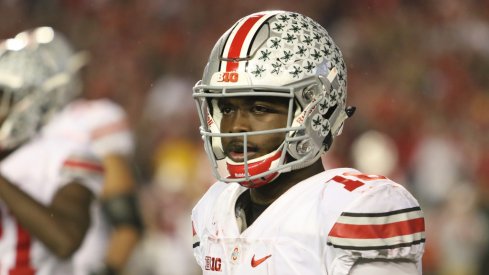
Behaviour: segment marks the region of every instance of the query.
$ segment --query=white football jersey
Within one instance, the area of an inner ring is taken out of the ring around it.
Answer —
[[[420,270],[425,238],[423,215],[417,201],[404,187],[382,176],[365,175],[354,169],[342,168],[326,171],[311,177],[293,186],[275,201],[244,231],[240,233],[235,213],[235,205],[238,198],[246,189],[238,184],[218,182],[211,187],[194,208],[192,215],[194,242],[193,246],[195,258],[205,274],[227,274],[308,275],[329,274],[339,275],[348,274],[354,263],[360,258],[373,259],[405,259],[415,262]]]
[[[101,191],[103,175],[103,168],[99,160],[92,155],[83,145],[58,138],[49,138],[41,135],[16,150],[0,162],[0,173],[10,182],[15,185],[43,205],[49,205],[57,191],[66,184],[75,181],[83,184],[96,195]],[[54,255],[38,240],[32,236],[20,225],[7,206],[0,199],[0,275],[68,275],[73,274],[73,267],[71,261],[67,260],[62,261]]]
[[[78,99],[69,104],[57,116],[44,131],[46,135],[59,137],[71,140],[81,144],[87,144],[95,154],[101,157],[110,153],[116,153],[122,155],[128,155],[132,153],[134,145],[133,138],[129,129],[126,114],[120,106],[107,99],[90,100]],[[76,275],[86,275],[93,271],[98,269],[103,265],[109,236],[110,227],[107,223],[102,213],[100,203],[97,201],[93,204],[91,216],[92,220],[91,225],[82,245],[78,251],[74,254],[74,259],[76,270]]]
[[[100,156],[110,153],[117,153],[123,155],[128,155],[132,153],[134,148],[134,141],[128,123],[125,111],[117,104],[107,99],[88,100],[84,99],[78,99],[67,105],[51,122],[43,131],[45,135],[65,138],[80,143],[87,143],[96,154]]]

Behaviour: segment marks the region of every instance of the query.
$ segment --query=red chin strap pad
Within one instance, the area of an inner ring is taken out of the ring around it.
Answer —
[[[280,157],[282,152],[279,150],[274,154],[264,159],[253,162],[248,162],[248,176],[253,176],[269,171],[272,165],[272,162],[277,161]],[[238,183],[241,185],[248,188],[256,188],[268,183],[275,179],[279,174],[279,172],[275,172],[259,178],[251,180],[245,180]],[[227,169],[230,175],[228,178],[233,179],[245,179],[246,173],[244,164],[235,164],[227,162]]]

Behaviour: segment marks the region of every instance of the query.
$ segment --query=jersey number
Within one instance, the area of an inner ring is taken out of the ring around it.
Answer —
[[[383,176],[373,175],[361,174],[343,173],[342,175],[338,175],[332,178],[332,180],[343,185],[344,185],[345,190],[352,191],[361,186],[365,184],[364,182],[367,181],[377,180],[381,179],[385,179],[387,178]],[[348,178],[344,177],[347,176],[354,177],[355,179]]]

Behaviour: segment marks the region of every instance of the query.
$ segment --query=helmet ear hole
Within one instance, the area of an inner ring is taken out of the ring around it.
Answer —
[[[332,144],[333,140],[331,132],[324,138],[322,145],[323,144],[325,148],[325,151],[328,151]]]
[[[333,113],[334,113],[337,108],[338,105],[336,103],[335,105],[329,108],[328,108],[327,112],[323,115],[323,118],[328,119],[330,118]]]

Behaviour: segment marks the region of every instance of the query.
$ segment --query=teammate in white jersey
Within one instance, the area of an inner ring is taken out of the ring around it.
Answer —
[[[92,214],[91,225],[83,244],[74,256],[75,275],[102,275],[119,274],[124,268],[126,263],[139,239],[142,223],[139,216],[136,198],[137,186],[129,160],[134,150],[134,144],[131,130],[128,123],[126,114],[122,107],[108,99],[94,99],[90,100],[79,97],[81,84],[72,86],[71,94],[59,100],[65,106],[42,132],[47,137],[67,140],[80,144],[86,144],[94,155],[102,161],[104,172],[104,180],[101,194],[92,206]],[[60,49],[72,48],[64,38],[64,45],[58,44],[51,48],[47,49],[57,61],[62,63],[73,58],[64,54]],[[63,35],[55,31],[55,39],[61,39]]]
[[[0,275],[66,275],[73,274],[72,255],[80,247],[90,223],[90,206],[93,199],[101,190],[102,186],[103,167],[99,159],[92,154],[86,143],[80,143],[65,139],[44,135],[41,131],[60,108],[63,99],[72,88],[74,73],[66,64],[59,63],[47,49],[57,42],[54,38],[54,30],[46,27],[20,33],[16,37],[0,42],[0,190]]]
[[[74,257],[77,275],[102,274],[118,274],[124,267],[131,254],[133,248],[139,240],[141,225],[135,199],[136,184],[128,160],[133,151],[134,143],[124,110],[120,106],[108,99],[89,100],[80,98],[68,104],[44,131],[46,135],[54,136],[71,140],[75,142],[90,144],[91,149],[103,162],[105,174],[104,187],[101,195],[92,208],[92,224],[83,245]]]
[[[195,85],[193,96],[197,103],[204,145],[218,180],[199,201],[192,213],[194,255],[204,274],[277,274],[281,275],[356,274],[417,274],[421,272],[421,260],[424,248],[424,218],[416,199],[402,186],[380,175],[367,175],[351,168],[341,168],[324,171],[320,156],[331,147],[334,138],[340,134],[345,120],[354,113],[355,108],[346,105],[346,68],[341,52],[325,29],[315,21],[298,13],[282,11],[265,11],[246,16],[233,25],[217,42],[211,53],[202,80]]]

